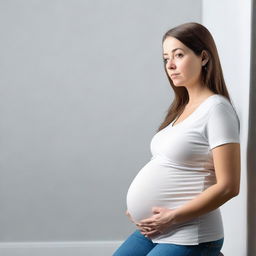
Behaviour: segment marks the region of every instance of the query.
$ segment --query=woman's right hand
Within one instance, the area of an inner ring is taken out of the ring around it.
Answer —
[[[127,209],[125,214],[127,215],[131,222],[132,222],[136,224],[136,223],[132,218],[129,212],[128,211]]]
[[[125,214],[127,215],[131,222],[133,222],[144,236],[144,232],[145,232],[149,231],[147,227],[140,227],[138,224],[140,223],[135,222],[132,218],[129,212],[128,211],[127,209]]]

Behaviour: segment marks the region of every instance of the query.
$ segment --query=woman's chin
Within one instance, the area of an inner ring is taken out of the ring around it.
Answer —
[[[173,85],[177,87],[184,86],[184,82],[181,81],[177,79],[173,79],[172,81]]]

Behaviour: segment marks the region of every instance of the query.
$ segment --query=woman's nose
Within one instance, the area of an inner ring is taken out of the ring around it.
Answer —
[[[171,59],[170,59],[167,64],[167,68],[170,69],[174,69],[175,68],[175,64],[173,60]]]

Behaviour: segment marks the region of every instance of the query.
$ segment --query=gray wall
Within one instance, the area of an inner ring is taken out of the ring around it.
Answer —
[[[182,0],[178,1],[125,1],[111,0],[105,1],[59,0],[24,0],[0,0],[0,55],[0,114],[1,118],[0,133],[0,200],[1,207],[0,222],[0,241],[5,242],[123,240],[134,228],[125,215],[126,205],[126,193],[129,185],[136,174],[150,159],[149,143],[158,126],[162,120],[172,99],[172,93],[164,73],[161,56],[161,37],[166,30],[181,23],[191,21],[201,22],[201,1]]]
[[[252,17],[251,40],[251,63],[250,72],[251,70],[250,89],[249,108],[248,136],[251,140],[248,140],[248,157],[247,155],[248,162],[247,166],[248,166],[247,182],[248,186],[247,191],[248,195],[247,202],[247,219],[248,227],[247,234],[248,240],[247,244],[248,250],[248,256],[252,256],[256,255],[256,245],[255,241],[256,233],[256,223],[255,219],[256,213],[256,199],[255,195],[256,179],[256,160],[255,156],[256,148],[256,120],[255,116],[256,104],[256,72],[255,74],[256,66],[256,0],[252,0]]]

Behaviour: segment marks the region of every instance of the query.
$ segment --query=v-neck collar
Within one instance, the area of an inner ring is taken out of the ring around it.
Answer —
[[[182,124],[188,120],[198,111],[199,111],[200,108],[202,108],[202,106],[206,104],[206,101],[207,103],[209,99],[214,97],[218,95],[219,97],[219,94],[214,94],[208,97],[201,103],[200,104],[188,117],[178,123],[174,125],[173,125],[175,122],[181,115],[180,115],[174,119],[171,123],[171,127],[173,127],[173,128],[180,125],[181,124]]]

